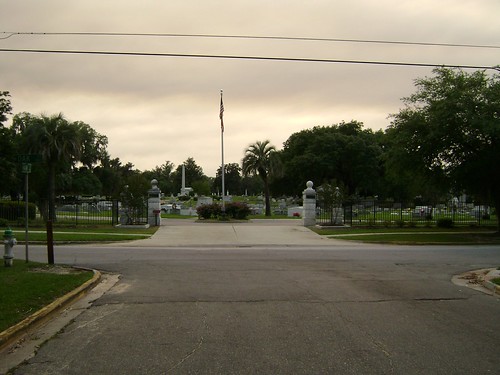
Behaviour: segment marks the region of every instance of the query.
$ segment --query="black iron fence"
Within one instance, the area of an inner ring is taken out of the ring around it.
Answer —
[[[111,225],[124,224],[146,224],[148,220],[147,216],[148,212],[147,199],[142,202],[135,202],[131,206],[117,200],[108,200],[65,198],[60,198],[56,200],[55,211],[56,223],[72,225],[88,225],[107,224]],[[25,222],[25,213],[24,202],[0,201],[0,219],[4,220],[8,223],[13,223],[20,224]],[[48,205],[46,200],[36,205],[29,202],[29,209],[28,213],[30,222],[38,220],[43,221],[48,218]]]
[[[4,200],[0,200],[0,221],[5,221],[6,223],[13,222],[24,222],[26,215],[26,206],[25,202],[18,200],[19,201]],[[32,203],[28,203],[28,219],[32,220],[36,219],[36,206]]]
[[[116,200],[88,200],[74,199],[76,200],[59,199],[56,203],[55,214],[57,223],[65,223],[77,225],[102,224],[106,224],[115,225],[119,223],[119,211],[120,203]],[[43,205],[44,209],[47,210],[46,205]]]
[[[400,227],[409,226],[434,226],[444,221],[450,221],[457,225],[496,225],[497,221],[496,215],[489,206],[470,203],[459,203],[453,202],[434,205],[418,205],[414,203],[407,204],[374,200],[365,200],[345,202],[341,204],[327,204],[317,200],[317,224],[322,225],[376,226],[396,226]]]

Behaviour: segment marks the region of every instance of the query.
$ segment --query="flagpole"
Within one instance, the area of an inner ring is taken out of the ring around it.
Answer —
[[[222,214],[224,217],[225,213],[225,198],[224,200],[225,194],[225,174],[224,153],[224,131],[223,114],[224,110],[223,101],[223,90],[220,90],[221,101],[220,102],[220,109],[221,131],[221,147],[222,165],[221,169],[222,191]]]

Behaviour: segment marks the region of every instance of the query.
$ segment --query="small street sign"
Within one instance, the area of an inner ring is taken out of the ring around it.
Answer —
[[[31,173],[31,163],[23,163],[22,166],[22,173]]]
[[[23,155],[17,155],[17,161],[20,163],[34,163],[41,162],[42,160],[42,155],[38,154],[25,154]]]

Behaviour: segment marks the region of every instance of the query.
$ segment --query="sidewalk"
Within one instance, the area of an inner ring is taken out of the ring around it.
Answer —
[[[207,223],[193,219],[163,219],[161,225],[155,234],[149,239],[112,244],[112,246],[137,247],[193,247],[216,246],[234,246],[241,247],[269,245],[274,246],[284,246],[311,245],[315,246],[341,244],[345,245],[345,242],[329,240],[315,233],[303,226],[301,220],[273,220],[257,219],[246,222],[229,222]]]

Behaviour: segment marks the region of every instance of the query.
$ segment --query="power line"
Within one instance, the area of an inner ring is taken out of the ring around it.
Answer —
[[[494,45],[470,44],[445,43],[425,42],[418,42],[386,40],[354,39],[330,38],[300,37],[276,36],[239,35],[207,34],[189,34],[167,33],[124,33],[102,32],[0,32],[6,36],[0,39],[7,39],[13,36],[20,35],[55,36],[99,36],[138,37],[172,37],[195,38],[214,38],[237,39],[250,39],[273,40],[308,41],[331,42],[356,43],[375,44],[388,44],[399,45],[422,46],[447,47],[472,48],[493,49],[500,49],[500,46]]]
[[[483,70],[492,69],[498,70],[498,66],[462,65],[464,64],[438,64],[424,63],[402,62],[380,61],[358,60],[325,59],[305,58],[277,57],[234,55],[189,54],[167,53],[139,52],[96,51],[74,50],[51,50],[29,49],[10,49],[0,48],[0,52],[34,53],[57,54],[97,55],[124,56],[166,57],[191,58],[221,59],[244,60],[284,61],[289,62],[303,62],[326,63],[356,64],[369,65],[403,66],[416,67],[440,67],[451,68],[474,69],[479,69]]]

